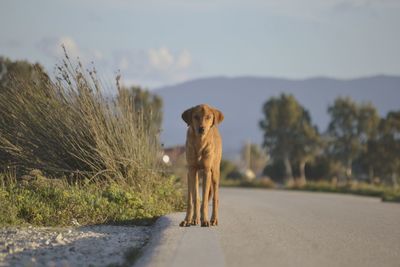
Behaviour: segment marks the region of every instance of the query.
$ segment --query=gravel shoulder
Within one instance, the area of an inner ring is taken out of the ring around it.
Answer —
[[[0,228],[0,266],[111,266],[124,266],[131,265],[138,255],[139,250],[147,243],[151,233],[151,226],[120,226],[101,225],[97,226],[73,227],[68,228],[22,227],[4,227]]]

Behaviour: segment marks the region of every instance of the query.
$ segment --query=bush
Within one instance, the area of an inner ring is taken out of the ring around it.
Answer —
[[[1,185],[0,190],[0,225],[29,224],[47,226],[61,226],[72,225],[77,222],[83,225],[89,224],[112,223],[125,223],[151,219],[166,213],[182,208],[182,193],[176,189],[175,182],[170,179],[165,183],[157,187],[158,191],[151,195],[136,191],[132,188],[114,182],[81,184],[71,185],[64,179],[58,179],[59,183],[51,183],[52,179],[36,179],[26,183],[13,183],[4,173],[0,178]]]
[[[286,185],[285,188],[288,189],[301,190],[321,192],[346,193],[358,195],[371,196],[381,197],[383,201],[387,201],[400,202],[400,189],[394,189],[394,188],[382,185],[376,185],[363,182],[359,182],[355,181],[349,184],[348,183],[338,184],[333,181],[320,180],[322,181],[308,181],[305,185],[301,186],[291,185]]]
[[[282,160],[277,160],[266,166],[263,171],[263,175],[268,176],[266,177],[271,177],[275,182],[282,183],[284,182],[285,172],[285,168],[284,164]]]
[[[220,169],[220,174],[221,180],[239,180],[243,179],[243,175],[240,173],[238,168],[236,164],[233,162],[229,160],[222,159]]]
[[[382,201],[400,202],[400,189],[391,189],[386,191],[385,191],[382,197]]]
[[[270,178],[266,177],[261,177],[263,178],[254,179],[250,181],[242,181],[239,186],[244,187],[264,188],[274,188],[275,186],[275,184]]]

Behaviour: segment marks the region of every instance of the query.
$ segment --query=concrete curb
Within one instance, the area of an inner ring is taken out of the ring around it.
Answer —
[[[184,216],[184,213],[174,213],[168,215],[162,216],[157,220],[153,226],[152,233],[149,241],[143,249],[143,253],[138,260],[134,265],[134,267],[138,267],[153,266],[166,266],[169,264],[165,261],[159,262],[154,262],[155,259],[167,257],[169,255],[163,255],[168,252],[162,251],[161,248],[165,242],[169,243],[171,247],[170,248],[171,251],[175,251],[177,245],[179,237],[171,235],[168,233],[167,229],[170,229],[170,232],[174,227],[174,222],[179,218]]]
[[[215,227],[204,228],[199,226],[183,227],[179,227],[179,223],[184,217],[185,213],[174,213],[162,217],[155,223],[152,235],[149,242],[145,248],[141,258],[137,262],[135,267],[143,267],[147,266],[152,267],[177,267],[184,266],[199,267],[210,266],[220,267],[225,266],[224,254],[220,245],[219,230]]]

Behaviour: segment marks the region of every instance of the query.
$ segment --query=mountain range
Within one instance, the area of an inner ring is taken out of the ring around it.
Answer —
[[[392,76],[380,75],[378,76],[343,80],[322,77],[298,80],[263,77],[214,77],[197,79],[169,86],[156,88],[153,92],[162,97],[164,102],[162,141],[165,147],[184,144],[186,132],[186,125],[181,118],[181,113],[188,108],[202,103],[206,103],[219,109],[224,113],[225,119],[219,126],[223,139],[225,156],[231,158],[238,154],[245,142],[262,143],[262,133],[257,123],[262,119],[262,106],[271,96],[278,96],[282,93],[293,94],[298,101],[310,112],[313,123],[319,128],[320,132],[324,132],[329,124],[330,118],[327,112],[328,106],[332,104],[337,97],[350,97],[355,101],[361,103],[371,102],[377,108],[380,115],[385,116],[390,110],[400,110],[400,76]]]

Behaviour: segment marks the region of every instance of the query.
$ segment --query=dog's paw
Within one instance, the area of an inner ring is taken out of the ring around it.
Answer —
[[[193,220],[192,220],[191,224],[194,225],[199,225],[200,223],[200,219],[195,219]]]
[[[210,221],[211,225],[212,226],[218,226],[218,219],[211,219],[211,223]]]
[[[191,223],[188,221],[185,220],[183,221],[178,225],[181,227],[190,227]]]
[[[210,222],[208,220],[204,220],[203,222],[202,220],[201,227],[209,227],[210,226]]]

